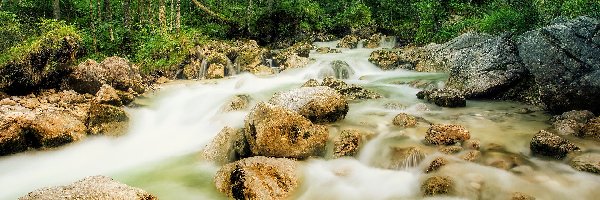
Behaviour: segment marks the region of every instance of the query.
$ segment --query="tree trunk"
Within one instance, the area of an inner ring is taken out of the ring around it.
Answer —
[[[177,0],[176,10],[177,8],[176,20],[175,25],[176,23],[176,30],[178,34],[180,32],[181,24],[181,9],[179,8],[181,8],[180,4],[181,6],[180,0]]]
[[[165,0],[159,0],[159,22],[161,29],[161,33],[165,33],[167,25],[166,22],[166,11]]]
[[[174,0],[171,0],[170,9],[170,16],[168,21],[169,27],[169,31],[172,31],[173,29],[173,28],[175,21],[174,17],[175,13],[174,6]]]
[[[102,9],[101,0],[97,0],[97,4],[98,18],[99,21],[102,22]]]
[[[131,0],[124,0],[123,8],[123,12],[124,20],[123,18],[124,27],[128,30],[130,29],[131,17],[130,12]]]
[[[154,15],[152,14],[153,12],[152,4],[152,0],[148,0],[148,8],[147,6],[148,11],[147,11],[149,22],[150,24],[154,25]]]
[[[61,12],[60,11],[60,0],[53,0],[53,14],[55,19],[58,20],[60,19]]]
[[[111,43],[113,40],[114,42],[114,36],[113,25],[113,18],[112,11],[111,7],[110,0],[104,0],[104,6],[107,13],[107,20],[109,24],[109,35]]]
[[[91,32],[93,39],[93,49],[96,54],[97,52],[97,42],[96,33],[95,22],[96,24],[94,17],[94,7],[93,9],[94,2],[93,0],[89,0],[89,4],[90,10],[89,15],[90,13],[90,20]]]

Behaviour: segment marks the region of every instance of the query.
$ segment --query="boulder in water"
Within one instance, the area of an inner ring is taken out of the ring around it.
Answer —
[[[463,126],[459,125],[436,125],[431,126],[428,130],[425,137],[425,142],[430,144],[437,145],[451,145],[470,139],[470,135],[469,131],[464,128]]]
[[[236,129],[228,127],[224,127],[203,150],[202,155],[204,159],[212,161],[219,164],[224,164],[228,163],[233,162],[242,158],[248,157],[251,153],[248,146],[244,133],[244,129]]]
[[[596,117],[596,118],[589,120],[586,124],[582,129],[581,134],[580,136],[594,138],[592,139],[600,140],[600,117]]]
[[[377,50],[375,51],[374,51],[370,54],[369,61],[375,65],[376,66],[384,70],[391,70],[399,68],[401,68],[409,70],[413,70],[414,66],[410,63],[402,60],[401,59],[397,50]]]
[[[109,85],[108,84],[104,84],[96,94],[95,101],[101,104],[106,104],[116,106],[122,106],[122,103],[120,98],[116,90]]]
[[[425,173],[430,173],[434,172],[438,170],[442,167],[448,164],[449,162],[446,158],[442,157],[438,157],[432,161],[429,166],[425,169]]]
[[[93,101],[91,101],[89,109],[89,117],[87,122],[88,132],[89,134],[96,135],[100,134],[107,135],[119,135],[123,133],[128,126],[129,117],[123,108],[118,107],[111,105],[103,104]]]
[[[353,48],[357,48],[359,40],[360,39],[356,36],[352,35],[347,35],[344,37],[338,42],[337,47],[340,48],[348,48],[352,49]]]
[[[365,43],[365,47],[368,48],[376,48],[380,46],[382,38],[384,37],[384,35],[380,33],[376,33],[378,34],[374,34],[367,39]]]
[[[38,148],[42,147],[46,148],[56,147],[80,140],[86,136],[86,127],[84,123],[68,112],[62,111],[56,111],[52,112],[44,112],[36,115],[35,119],[31,121],[29,127],[25,130],[24,137],[34,137],[29,139],[33,148]]]
[[[447,195],[448,195],[454,192],[454,182],[450,177],[444,176],[433,176],[426,179],[421,186],[421,189],[425,196]]]
[[[31,135],[25,134],[25,128],[29,126],[29,121],[20,117],[15,118],[11,119],[7,119],[7,116],[1,116],[3,117],[0,121],[0,156],[7,155],[20,152],[25,151],[31,146],[33,142],[29,140],[32,139]]]
[[[361,99],[376,99],[381,98],[383,97],[379,94],[373,91],[364,88],[357,85],[349,85],[343,81],[335,78],[333,77],[327,77],[323,79],[322,86],[326,86],[336,90],[337,91],[341,94],[345,96],[348,100]]]
[[[333,70],[334,74],[334,78],[335,77],[339,79],[347,79],[354,75],[355,72],[354,71],[346,62],[339,60],[334,60],[336,61],[332,61],[330,65]]]
[[[225,76],[225,66],[219,63],[213,63],[208,65],[207,72],[205,76],[205,78],[210,79],[215,79],[224,78]]]
[[[19,198],[19,200],[51,199],[118,199],[141,200],[155,200],[159,198],[141,189],[132,187],[116,181],[111,178],[104,176],[90,176],[68,185],[44,188],[33,191],[24,196]]]
[[[250,100],[250,96],[248,95],[235,95],[223,106],[222,110],[227,112],[230,111],[235,111],[247,109],[249,106]]]
[[[443,89],[443,90],[434,89],[432,90],[424,90],[417,93],[417,98],[426,100],[434,103],[439,106],[446,107],[465,107],[466,105],[466,100],[464,96],[463,96],[458,92],[454,90]]]
[[[530,195],[520,192],[514,192],[513,194],[512,192],[511,200],[535,200],[536,198]]]
[[[400,113],[394,117],[393,122],[394,125],[397,126],[405,128],[415,127],[417,123],[417,118],[411,115],[404,113]]]
[[[563,159],[569,153],[574,151],[578,151],[581,149],[571,142],[559,136],[545,130],[541,130],[541,131],[534,135],[530,143],[530,151],[534,154],[551,157],[557,159]]]
[[[338,158],[346,156],[355,156],[358,154],[359,148],[362,142],[363,138],[360,131],[358,130],[351,129],[347,130],[343,130],[340,134],[334,141],[334,152],[333,156],[334,158]]]
[[[248,142],[253,155],[257,155],[274,157],[303,158],[320,155],[323,153],[328,137],[328,130],[326,126],[312,124],[312,122],[296,112],[276,105],[261,102],[252,109],[245,121],[245,136]]]
[[[570,161],[570,165],[575,169],[579,170],[580,171],[588,172],[598,174],[600,174],[600,154],[596,153],[588,153],[577,156]]]
[[[303,87],[284,92],[277,93],[268,101],[272,104],[277,105],[296,112],[310,120],[314,123],[334,122],[343,119],[348,111],[348,104],[345,98],[336,91],[328,87],[320,86],[315,87]]]
[[[104,84],[107,84],[118,90],[127,91],[130,89],[138,93],[144,93],[145,88],[138,68],[127,60],[119,57],[109,57],[99,64],[92,60],[87,60],[76,67],[67,79],[65,84],[70,88],[78,92],[83,93],[96,94]]]
[[[304,83],[301,87],[316,87],[322,85],[315,79],[309,79],[308,81]]]
[[[388,164],[383,167],[390,169],[405,169],[417,166],[426,156],[426,152],[421,148],[417,146],[411,146],[407,147],[389,147],[389,155],[390,159]]]
[[[294,191],[299,186],[299,174],[298,176],[299,164],[295,161],[284,158],[273,158],[258,156],[243,159],[235,162],[224,165],[217,173],[214,179],[217,189],[224,194],[233,199],[288,199]]]

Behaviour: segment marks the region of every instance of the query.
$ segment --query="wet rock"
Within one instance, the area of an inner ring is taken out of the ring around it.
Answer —
[[[425,168],[425,173],[429,173],[434,172],[438,170],[442,167],[448,164],[449,162],[446,158],[442,157],[437,157],[439,158],[434,159],[427,168],[426,170]]]
[[[519,192],[514,192],[511,197],[511,200],[535,200],[536,198],[527,194]]]
[[[6,116],[1,116],[4,118],[0,120],[0,156],[7,155],[24,151],[28,149],[32,142],[28,141],[31,139],[31,135],[27,134],[25,128],[29,126],[29,121],[22,118],[6,119]]]
[[[580,150],[580,148],[574,144],[567,140],[559,136],[544,130],[541,131],[534,135],[530,143],[530,149],[532,152],[534,154],[551,157],[557,159],[562,159],[566,157],[567,153]]]
[[[415,127],[417,123],[417,118],[411,115],[404,113],[399,113],[399,114],[395,116],[393,120],[393,124],[396,126],[399,126],[405,128]]]
[[[359,148],[362,142],[362,136],[359,130],[343,130],[340,134],[334,141],[334,151],[333,158],[338,158],[346,156],[351,156],[349,157],[355,156],[358,154]]]
[[[304,83],[301,87],[316,87],[321,85],[317,80],[313,79],[309,79],[308,81]]]
[[[473,162],[477,162],[481,157],[481,152],[477,150],[471,150],[461,155],[460,158],[466,161]]]
[[[300,57],[303,57],[308,58],[309,56],[310,50],[314,49],[314,46],[311,44],[307,42],[300,42],[296,43],[287,49]]]
[[[347,100],[362,99],[376,99],[381,98],[383,97],[379,94],[375,92],[361,87],[356,85],[349,85],[346,83],[340,80],[333,77],[327,77],[323,79],[323,81],[322,86],[326,86],[336,90],[337,91],[341,94],[345,96]]]
[[[345,61],[335,60],[336,61],[332,61],[330,65],[333,70],[334,73],[333,76],[338,79],[348,79],[352,76],[353,76],[355,72],[354,71]]]
[[[445,90],[432,89],[434,90],[425,90],[421,91],[416,94],[418,99],[424,99],[430,102],[432,102],[439,106],[446,107],[465,107],[466,105],[466,100],[464,96],[453,90],[449,90],[443,89]]]
[[[560,115],[555,116],[551,119],[553,127],[559,134],[564,135],[570,135],[583,136],[582,129],[585,125],[590,119],[594,118],[594,114],[589,111],[585,110],[579,111],[574,110],[570,111],[564,113]]]
[[[33,137],[29,139],[32,147],[37,148],[43,147],[48,148],[56,147],[73,142],[78,141],[85,137],[86,133],[86,128],[83,122],[67,112],[53,111],[55,112],[44,112],[36,116],[35,119],[31,121],[29,126],[23,131],[26,131],[24,137]]]
[[[437,145],[452,145],[470,139],[470,135],[469,131],[464,128],[463,126],[459,125],[432,125],[428,130],[425,137],[425,142],[430,144]]]
[[[129,63],[129,61],[123,58],[117,57],[109,57],[99,64],[92,60],[88,60],[75,67],[72,73],[70,74],[65,83],[68,87],[80,93],[96,94],[100,89],[102,85],[107,84],[118,90],[127,91],[130,89],[138,93],[143,93],[145,89],[138,67]]]
[[[189,63],[184,66],[178,78],[189,79],[187,80],[195,79],[199,79],[201,74],[202,68],[202,60],[197,58],[192,58]]]
[[[376,50],[371,53],[369,58],[368,60],[375,65],[380,68],[384,70],[391,70],[395,69],[400,68],[411,70],[413,70],[414,66],[410,63],[404,61],[398,56],[399,52],[396,50]]]
[[[255,74],[260,71],[256,69],[263,64],[263,60],[265,60],[268,52],[267,50],[259,47],[255,40],[250,40],[243,42],[238,42],[237,49],[236,47],[238,56],[235,58],[234,63],[235,68],[240,72],[244,72],[246,71]]]
[[[222,109],[222,110],[226,112],[233,111],[243,110],[248,108],[249,107],[250,97],[249,95],[235,95],[226,103]]]
[[[3,92],[0,92],[0,100],[2,100],[6,98],[7,98],[11,97],[7,94]]]
[[[219,63],[213,63],[208,66],[207,71],[205,78],[210,79],[215,79],[224,78],[225,76],[225,66]]]
[[[131,90],[126,91],[116,90],[117,95],[118,95],[120,100],[123,105],[128,105],[134,101],[137,95],[138,96],[140,95],[136,92],[130,89]]]
[[[242,158],[248,157],[251,153],[248,146],[244,133],[244,129],[236,129],[228,127],[225,127],[216,135],[210,143],[205,146],[202,153],[202,157],[207,160],[212,161],[219,164],[224,164],[228,163],[233,162]]]
[[[317,87],[303,87],[284,92],[277,93],[268,101],[272,104],[297,112],[314,123],[334,122],[343,119],[348,111],[348,104],[345,98],[336,91],[328,87],[319,86]]]
[[[600,174],[600,154],[596,153],[586,153],[581,155],[577,156],[571,160],[569,164],[575,169],[581,171],[593,173],[598,174]]]
[[[284,158],[271,158],[259,156],[243,159],[223,166],[217,173],[214,179],[217,189],[222,193],[233,199],[288,199],[294,191],[299,186],[299,177],[298,172],[299,164],[295,161]]]
[[[248,141],[252,154],[256,155],[276,157],[304,158],[321,155],[325,147],[328,137],[328,130],[326,126],[318,125],[313,125],[310,121],[299,114],[283,107],[261,102],[250,112],[245,121],[245,136]]]
[[[442,146],[437,149],[442,153],[447,154],[449,155],[458,153],[462,151],[464,149],[460,146]]]
[[[157,84],[164,84],[170,82],[170,79],[164,76],[160,76],[156,81]]]
[[[600,140],[600,117],[596,117],[596,118],[589,120],[586,124],[582,129],[581,134],[580,136],[594,138],[592,139]]]
[[[308,65],[310,60],[306,57],[301,57],[297,55],[290,55],[285,61],[282,66],[280,66],[283,70],[288,69],[300,68],[304,67]]]
[[[95,101],[101,104],[106,104],[116,106],[122,106],[122,103],[120,98],[116,90],[109,85],[105,84],[104,84],[96,94]]]
[[[340,48],[351,48],[349,49],[357,48],[358,42],[359,42],[359,38],[357,36],[351,35],[347,35],[344,37],[338,42],[337,47]]]
[[[384,35],[380,33],[378,33],[369,37],[366,41],[364,46],[367,48],[375,48],[379,47],[381,43],[382,37],[384,37]]]
[[[321,54],[334,53],[340,53],[342,52],[338,49],[332,49],[328,47],[318,47],[316,51]]]
[[[105,104],[101,104],[97,102],[91,102],[89,109],[89,116],[88,120],[86,124],[88,128],[88,133],[94,135],[102,134],[105,135],[119,135],[123,133],[128,126],[129,117],[123,108]]]
[[[411,146],[407,147],[390,147],[389,151],[390,162],[386,168],[393,169],[405,169],[417,166],[425,158],[426,154],[424,150],[416,146]]]
[[[68,185],[44,188],[33,191],[24,196],[19,198],[19,200],[50,199],[119,199],[142,200],[154,200],[159,198],[141,189],[132,187],[116,181],[111,178],[104,176],[90,176]]]
[[[259,65],[251,70],[250,72],[255,75],[260,76],[265,76],[274,74],[275,72],[272,68],[264,65]]]
[[[424,194],[424,196],[449,195],[448,194],[454,193],[454,182],[450,177],[444,176],[433,176],[426,179],[421,186],[421,190]]]
[[[476,139],[470,139],[463,142],[462,146],[464,149],[473,150],[479,150],[481,146],[480,141]]]
[[[600,79],[597,78],[600,74],[600,51],[597,44],[593,43],[592,38],[600,32],[597,28],[600,23],[597,19],[583,16],[574,19],[561,21],[524,34],[517,38],[519,53],[523,63],[533,78],[535,84],[526,85],[522,90],[530,89],[536,92],[527,95],[537,99],[552,113],[560,113],[571,110],[589,110],[595,113],[600,112],[600,90]]]

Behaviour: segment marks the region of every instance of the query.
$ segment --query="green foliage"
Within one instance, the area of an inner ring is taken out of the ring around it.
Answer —
[[[74,26],[68,25],[63,21],[49,20],[42,20],[42,22],[38,23],[38,29],[43,33],[40,35],[31,37],[27,40],[20,43],[3,52],[0,56],[0,66],[4,66],[9,63],[17,63],[22,62],[31,55],[36,55],[42,53],[42,51],[54,51],[59,49],[64,41],[64,38],[68,37],[75,42],[81,41],[81,37]]]
[[[437,37],[435,35],[440,28],[441,21],[445,16],[446,14],[440,2],[436,0],[425,0],[415,3],[418,12],[419,20],[419,25],[416,34],[415,38],[415,42],[423,44],[424,43],[432,41],[436,41]]]
[[[526,20],[523,14],[509,7],[499,8],[501,9],[491,11],[491,13],[485,15],[481,20],[479,26],[479,30],[483,32],[490,33],[497,33],[509,31],[512,32],[521,32],[527,30],[528,26],[526,23]]]
[[[16,17],[16,15],[9,12],[0,11],[0,53],[6,49],[23,40],[25,36],[21,28],[21,24]]]
[[[368,25],[373,23],[371,15],[371,11],[369,7],[362,3],[354,3],[348,7],[342,12],[338,13],[334,18],[335,23],[334,24],[338,27],[357,28]]]
[[[600,1],[596,0],[567,0],[562,4],[561,9],[561,15],[571,17],[571,18],[583,15],[588,15],[594,17],[600,17]]]

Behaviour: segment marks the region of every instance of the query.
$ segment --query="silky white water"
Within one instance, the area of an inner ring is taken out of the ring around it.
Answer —
[[[199,152],[224,126],[241,127],[248,110],[225,113],[220,110],[228,99],[237,94],[250,94],[252,105],[267,100],[276,92],[299,87],[310,78],[321,79],[323,68],[327,68],[332,60],[342,60],[348,63],[354,72],[346,82],[365,86],[384,95],[384,99],[352,101],[347,118],[330,126],[332,137],[344,128],[357,128],[372,131],[377,135],[362,148],[360,155],[356,158],[345,158],[332,160],[316,159],[304,162],[303,183],[294,195],[295,199],[421,199],[420,184],[426,176],[422,171],[435,156],[439,156],[434,147],[428,149],[431,153],[418,166],[401,169],[384,169],[376,165],[389,158],[384,149],[393,146],[407,146],[420,144],[429,125],[421,123],[414,129],[401,129],[393,126],[391,122],[394,116],[401,111],[422,117],[433,123],[451,123],[464,125],[471,131],[472,137],[481,140],[483,146],[494,144],[502,145],[511,155],[522,156],[529,164],[515,172],[467,162],[459,160],[441,169],[440,173],[454,178],[457,184],[457,199],[507,199],[510,192],[524,192],[542,199],[591,199],[599,195],[600,177],[575,171],[564,163],[529,157],[528,143],[534,133],[549,126],[546,122],[549,116],[540,111],[529,114],[515,114],[517,110],[526,106],[518,103],[486,101],[469,101],[466,108],[442,108],[417,100],[415,94],[420,90],[398,82],[423,79],[432,80],[445,80],[444,74],[410,72],[401,70],[382,71],[367,61],[372,49],[352,49],[343,49],[341,54],[310,54],[314,61],[307,68],[288,70],[273,76],[259,77],[248,74],[241,74],[220,80],[184,81],[170,84],[147,99],[147,107],[127,109],[131,115],[130,130],[122,137],[91,137],[83,141],[54,150],[27,152],[0,158],[0,199],[15,199],[37,188],[67,184],[91,175],[107,175],[127,184],[147,190],[162,199],[227,199],[216,191],[211,178],[219,167],[200,159]],[[600,151],[596,144],[575,142],[589,151]],[[318,46],[335,46],[335,43],[317,43]]]

